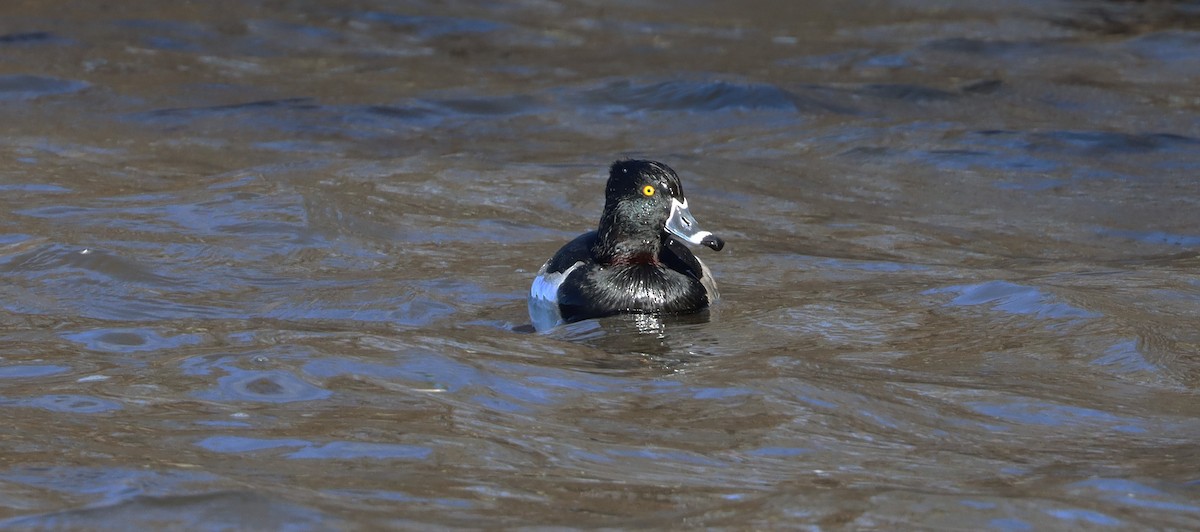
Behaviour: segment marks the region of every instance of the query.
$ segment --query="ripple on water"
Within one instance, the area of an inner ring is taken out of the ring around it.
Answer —
[[[346,375],[367,375],[388,380],[401,379],[417,384],[423,389],[433,389],[453,392],[465,387],[481,382],[485,376],[478,369],[458,362],[448,357],[419,351],[415,351],[401,355],[401,362],[395,365],[360,361],[340,358],[324,358],[312,360],[306,363],[303,369],[306,374],[325,379]]]
[[[347,496],[357,499],[372,499],[380,501],[387,501],[435,505],[439,507],[464,509],[479,506],[476,502],[464,499],[417,497],[404,492],[392,491],[357,489],[333,489],[322,492],[336,497]]]
[[[414,31],[421,37],[426,39],[451,35],[486,33],[496,32],[508,28],[507,24],[489,20],[434,16],[409,15],[382,11],[365,11],[353,14],[353,18],[364,22],[384,24],[396,28]]]
[[[150,328],[101,328],[75,333],[67,333],[60,335],[65,339],[82,344],[89,350],[108,352],[139,352],[178,348],[202,343],[202,336],[195,334],[164,334]]]
[[[11,366],[0,366],[0,379],[9,378],[26,378],[41,377],[65,372],[71,369],[67,366],[55,365],[15,365]]]
[[[154,272],[151,267],[145,266],[132,258],[103,250],[56,244],[45,244],[26,252],[9,255],[0,255],[0,272],[21,275],[29,279],[38,279],[46,277],[62,277],[65,270],[101,283],[105,282],[142,283],[162,286],[174,284],[172,280]]]
[[[1090,510],[1078,508],[1054,508],[1042,510],[1047,514],[1058,519],[1074,524],[1075,526],[1086,525],[1118,526],[1123,524],[1122,520],[1107,515],[1102,513]]]
[[[244,453],[283,448],[299,448],[286,456],[293,459],[358,459],[363,458],[401,460],[422,460],[428,458],[433,452],[431,448],[423,446],[386,443],[343,441],[335,441],[319,445],[305,440],[293,439],[267,439],[233,436],[213,436],[200,441],[196,445],[210,451],[225,453]]]
[[[71,188],[53,184],[41,183],[10,183],[8,184],[0,184],[0,192],[23,192],[45,194],[61,194],[73,192]]]
[[[795,96],[775,86],[762,84],[742,84],[725,82],[669,81],[650,84],[639,84],[628,81],[615,81],[601,87],[584,92],[581,99],[587,104],[609,107],[624,111],[635,110],[658,111],[715,111],[727,109],[757,109],[797,111]]]
[[[90,85],[86,82],[74,80],[66,80],[50,77],[27,75],[5,75],[0,77],[0,101],[11,100],[28,100],[46,96],[67,94],[83,90]]]
[[[296,116],[320,111],[323,107],[310,98],[286,98],[282,99],[258,100],[231,104],[158,109],[126,115],[124,119],[143,124],[176,127],[219,121],[224,124],[235,124],[240,127],[256,130],[275,130],[292,132],[304,129],[298,124],[304,120]]]
[[[145,494],[149,491],[168,493],[190,484],[211,482],[219,478],[211,474],[195,470],[147,469],[130,469],[118,467],[38,467],[27,466],[14,468],[0,472],[0,481],[73,494],[99,496],[107,503]]]
[[[1134,240],[1149,244],[1190,248],[1200,248],[1200,235],[1189,235],[1177,234],[1160,231],[1140,231],[1118,230],[1106,228],[1097,228],[1095,233],[1105,236]]]
[[[1058,404],[1031,399],[1011,398],[1000,402],[978,401],[970,401],[964,404],[979,413],[1017,425],[1038,425],[1064,427],[1077,426],[1088,426],[1097,429],[1106,429],[1123,433],[1145,433],[1147,430],[1139,419],[1125,417],[1094,409],[1069,405]]]
[[[959,94],[921,85],[905,84],[868,84],[855,91],[867,96],[884,99],[898,100],[916,103],[949,100],[959,97]]]
[[[1017,157],[1019,161],[1023,154],[1039,154],[1050,157],[1050,161],[1037,160],[1044,164],[1061,165],[1063,156],[1073,156],[1082,161],[1092,161],[1099,157],[1118,155],[1133,156],[1144,154],[1168,154],[1191,155],[1200,143],[1200,139],[1169,133],[1131,133],[1083,130],[1029,131],[988,129],[975,131],[970,138],[970,144],[1001,150],[1006,157]]]
[[[1195,31],[1177,30],[1169,30],[1148,33],[1129,40],[1123,44],[1126,48],[1144,57],[1150,58],[1168,63],[1175,63],[1167,72],[1173,71],[1178,68],[1186,72],[1188,64],[1194,65],[1200,60],[1195,53],[1200,44],[1200,33]]]
[[[343,441],[335,441],[323,445],[303,448],[289,455],[292,459],[357,459],[362,458],[404,460],[423,460],[429,457],[433,452],[431,448],[422,446],[398,444]]]
[[[959,294],[949,303],[953,305],[966,306],[988,305],[992,309],[1012,314],[1033,315],[1039,318],[1061,318],[1066,319],[1099,318],[1101,314],[1076,307],[1059,301],[1057,297],[1043,292],[1038,288],[1002,281],[991,281],[979,284],[951,286],[927,290],[924,294],[954,293]]]
[[[11,33],[0,35],[0,46],[29,46],[51,44],[67,44],[73,42],[68,39],[63,38],[49,32],[43,31],[30,31],[26,32]]]
[[[27,242],[35,238],[27,234],[13,233],[8,234],[0,234],[0,246],[12,246],[16,247],[15,245]],[[5,255],[4,250],[0,249],[0,265],[5,261],[4,257]]]
[[[267,312],[265,316],[286,320],[352,320],[366,322],[382,322],[399,326],[426,326],[453,315],[455,311],[454,307],[430,298],[412,295],[406,301],[380,300],[374,306],[377,308],[368,308],[369,303],[363,303],[380,295],[378,290],[363,290],[370,293],[358,299],[358,305],[353,308],[339,308],[327,306],[305,294],[302,305],[276,307]]]
[[[322,530],[342,528],[336,518],[314,509],[247,491],[228,490],[214,491],[207,487],[183,488],[171,485],[168,491],[156,478],[145,480],[116,481],[112,488],[125,492],[111,494],[97,504],[43,514],[18,517],[0,522],[2,528],[45,530],[125,530],[141,528],[173,528],[164,524],[190,523],[185,528],[224,530],[250,528],[264,530]],[[130,527],[132,522],[144,525]],[[194,523],[204,523],[200,528]],[[148,495],[147,490],[157,495]]]
[[[137,35],[142,45],[153,49],[166,50],[174,52],[201,52],[208,49],[208,45],[221,39],[222,35],[200,23],[162,20],[142,19],[133,19],[116,22],[115,27],[120,31]]]
[[[456,98],[436,100],[430,102],[455,114],[473,116],[508,116],[542,110],[535,99],[524,95],[475,98]]]
[[[1092,361],[1093,365],[1100,366],[1118,375],[1128,376],[1141,374],[1157,376],[1161,373],[1160,368],[1147,360],[1138,345],[1138,340],[1126,340],[1113,345],[1101,356]]]
[[[1032,525],[1023,520],[1015,518],[996,518],[988,521],[988,527],[1003,531],[1021,532],[1032,530],[1034,529]]]
[[[258,438],[235,436],[212,436],[195,443],[200,447],[210,451],[224,453],[246,453],[272,449],[304,447],[311,446],[312,442],[299,439],[284,439]]]
[[[0,405],[19,407],[37,408],[54,412],[67,413],[89,414],[109,412],[122,409],[122,405],[117,402],[84,395],[66,394],[53,394],[38,397],[26,398],[0,398]]]
[[[750,450],[745,453],[751,456],[762,457],[793,457],[811,453],[813,449],[793,447],[761,447],[759,448]]]
[[[1080,495],[1103,501],[1107,505],[1129,506],[1133,508],[1165,510],[1200,515],[1200,507],[1195,500],[1182,500],[1177,496],[1144,484],[1135,480],[1099,477],[1076,482],[1067,486],[1068,491],[1075,495]]]
[[[423,129],[437,126],[446,121],[468,120],[477,127],[485,120],[494,119],[504,120],[511,117],[546,112],[546,106],[539,98],[526,95],[501,95],[503,96],[412,99],[395,104],[341,107],[337,109],[343,121],[353,124],[361,134],[371,136],[379,134],[378,128],[389,130],[398,127]]]
[[[320,400],[330,397],[332,392],[307,382],[285,370],[243,370],[230,365],[226,365],[222,368],[231,373],[219,379],[215,389],[199,392],[195,395],[204,399],[218,401],[243,401],[277,403]]]
[[[447,392],[446,397],[461,397],[455,394],[466,392],[469,402],[499,411],[519,413],[533,411],[546,406],[560,404],[574,397],[617,391],[628,385],[625,381],[605,376],[562,369],[540,367],[532,369],[525,365],[493,361],[482,367],[463,363],[453,358],[419,349],[388,355],[396,362],[384,363],[337,358],[320,358],[307,362],[303,369],[306,374],[321,379],[330,379],[350,375],[394,383],[393,389],[406,388],[415,392]],[[743,395],[746,390],[718,388],[698,388],[690,391],[703,398],[718,399]],[[661,384],[672,389],[680,388],[676,385]]]
[[[1200,140],[1189,137],[1167,133],[1152,133],[1138,134],[1102,131],[1051,131],[1030,134],[1028,148],[1032,150],[1050,149],[1056,151],[1076,152],[1081,155],[1106,155],[1110,154],[1170,151],[1192,151],[1200,144]]]
[[[860,347],[880,344],[888,339],[890,334],[904,327],[904,323],[897,321],[894,313],[880,309],[869,309],[830,304],[813,304],[799,307],[783,309],[774,316],[762,320],[762,324],[768,327],[805,335],[811,338],[816,338],[825,343]]]

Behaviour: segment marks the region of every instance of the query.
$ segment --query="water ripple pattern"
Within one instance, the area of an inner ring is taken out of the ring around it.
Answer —
[[[0,529],[137,530],[645,529],[957,530],[1200,530],[1200,229],[1200,14],[1190,2],[938,2],[933,0],[704,2],[635,0],[188,2],[6,2],[0,22],[0,474]],[[524,301],[537,268],[566,241],[596,227],[603,205],[606,167],[623,156],[659,160],[679,171],[693,214],[728,243],[720,253],[697,249],[720,285],[722,300],[704,312],[680,316],[613,316],[534,333]]]

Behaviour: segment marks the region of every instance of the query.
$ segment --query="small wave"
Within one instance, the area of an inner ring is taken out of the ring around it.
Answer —
[[[1059,302],[1056,297],[1043,292],[1038,288],[1016,284],[1004,281],[991,281],[979,284],[948,287],[926,291],[925,294],[944,293],[958,293],[950,304],[962,306],[988,305],[993,309],[1012,314],[1031,314],[1041,318],[1063,318],[1072,319],[1101,317],[1100,314]]]
[[[53,412],[83,414],[104,413],[122,409],[122,405],[117,402],[85,395],[69,394],[54,394],[28,398],[6,398],[0,399],[0,406],[24,407],[37,408]]]
[[[240,401],[282,403],[325,399],[331,396],[332,392],[309,383],[286,371],[245,371],[232,366],[224,366],[225,370],[233,373],[219,379],[217,387],[197,394],[205,399],[221,401]]]
[[[0,77],[0,101],[9,100],[28,100],[48,96],[67,94],[81,91],[90,86],[87,82],[75,80],[67,80],[49,77],[26,75],[6,75]]]
[[[617,81],[583,93],[583,100],[589,104],[633,110],[662,111],[716,111],[728,109],[759,109],[796,111],[795,95],[774,86],[762,84],[740,84],[721,81],[713,82],[671,81],[649,84],[640,84],[629,81]]]

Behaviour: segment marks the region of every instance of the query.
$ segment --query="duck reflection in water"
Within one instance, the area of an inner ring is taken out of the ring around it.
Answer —
[[[711,309],[685,314],[627,313],[566,324],[556,328],[550,334],[555,338],[586,346],[595,350],[579,361],[600,369],[639,369],[656,368],[670,372],[681,365],[719,353],[719,330],[708,327],[710,321],[719,321]]]

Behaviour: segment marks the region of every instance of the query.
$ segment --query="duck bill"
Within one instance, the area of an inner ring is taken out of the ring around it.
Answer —
[[[719,252],[724,246],[724,241],[710,232],[701,229],[688,208],[687,200],[672,199],[672,207],[665,228],[667,232],[687,242],[697,245],[703,245]]]

